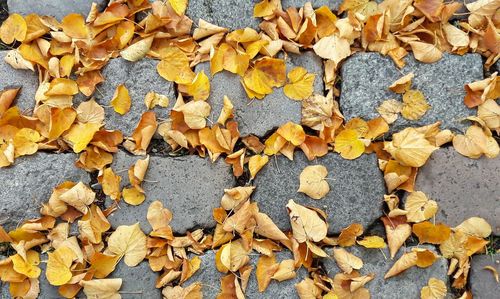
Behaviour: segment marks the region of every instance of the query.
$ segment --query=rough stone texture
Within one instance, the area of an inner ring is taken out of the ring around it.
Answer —
[[[18,106],[21,110],[27,112],[30,116],[35,104],[35,94],[38,87],[38,78],[37,74],[30,70],[16,70],[4,61],[5,56],[7,55],[8,51],[0,51],[0,91],[6,88],[17,88],[21,87],[21,89],[14,104]]]
[[[122,278],[122,285],[120,289],[120,292],[123,299],[136,299],[157,298],[161,298],[161,289],[156,289],[155,284],[158,274],[152,271],[147,261],[143,261],[136,267],[128,267],[122,259],[108,278]]]
[[[498,175],[500,171],[500,158],[488,159],[484,157],[476,160],[462,156],[451,147],[436,150],[429,160],[419,171],[415,185],[415,190],[422,191],[438,203],[439,209],[436,215],[436,221],[445,223],[453,227],[470,217],[476,216],[483,217],[492,226],[494,234],[500,235],[500,195],[498,191]]]
[[[170,224],[174,232],[181,233],[196,227],[208,228],[214,226],[215,222],[212,217],[212,210],[220,205],[220,200],[224,194],[223,189],[231,187],[236,183],[228,165],[220,159],[214,163],[194,155],[178,157],[150,157],[150,162],[143,187],[147,198],[140,206],[132,206],[122,201],[119,209],[109,216],[109,220],[113,227],[120,225],[131,225],[139,221],[144,232],[151,232],[151,227],[146,220],[147,210],[152,201],[158,200],[162,201],[164,206],[173,213],[173,219]],[[138,160],[145,157],[131,156],[121,151],[115,155],[112,167],[115,171],[127,169]],[[122,187],[129,184],[128,176],[125,171],[122,175]]]
[[[52,193],[52,189],[64,181],[71,181],[89,183],[90,177],[86,172],[75,167],[74,163],[76,156],[70,153],[59,154],[39,152],[31,156],[27,156],[16,159],[15,164],[0,171],[0,179],[3,183],[0,186],[0,222],[7,230],[15,228],[19,224],[28,219],[39,217],[39,210],[42,203],[47,201]]]
[[[289,121],[300,123],[301,119],[301,102],[289,99],[284,93],[282,88],[274,89],[274,92],[261,100],[255,99],[250,101],[243,87],[240,82],[241,78],[238,75],[225,71],[215,74],[211,79],[211,91],[208,100],[212,107],[210,118],[215,123],[223,107],[223,99],[224,95],[229,97],[234,106],[235,112],[235,118],[239,125],[239,129],[242,136],[253,134],[260,136],[265,135],[268,131]],[[305,52],[300,55],[289,55],[286,60],[287,68],[287,72],[297,66],[301,66],[305,68],[310,72],[316,74],[314,89],[316,93],[323,94],[323,85],[322,81],[323,73],[323,67],[321,59],[312,52]],[[203,70],[206,74],[210,75],[210,68],[209,63],[204,63],[196,66],[196,72]]]
[[[56,286],[54,286],[49,283],[46,277],[46,273],[47,263],[45,262],[41,262],[39,265],[42,271],[39,280],[40,292],[37,298],[57,299],[62,297],[59,293],[58,289],[60,289]],[[40,255],[40,260],[43,261],[47,261],[48,260],[48,256],[45,252]],[[79,294],[80,294],[84,293],[80,291]],[[6,297],[9,298],[11,297]]]
[[[256,298],[291,298],[298,298],[298,296],[294,285],[307,277],[307,272],[303,267],[297,270],[296,271],[297,275],[295,278],[281,282],[272,280],[265,292],[261,293],[258,290],[258,286],[255,274],[257,262],[259,257],[259,253],[253,252],[250,258],[250,264],[254,267],[250,276],[245,294],[247,299]],[[216,298],[216,297],[220,290],[220,279],[227,274],[225,274],[218,271],[215,265],[215,257],[216,251],[209,251],[200,257],[202,261],[200,268],[183,286],[187,286],[195,282],[201,282],[202,286],[203,298]],[[293,255],[287,251],[283,251],[275,253],[277,262],[287,259],[293,259]]]
[[[239,0],[223,0],[219,1],[207,0],[191,0],[188,4],[186,15],[192,19],[195,25],[197,25],[200,18],[213,24],[233,30],[249,27],[257,29],[261,20],[260,18],[254,18],[253,13],[254,5],[261,1],[257,0],[247,0],[243,1]]]
[[[384,100],[393,98],[402,101],[402,96],[391,92],[388,88],[394,81],[411,72],[415,74],[412,85],[412,89],[421,90],[431,107],[419,121],[409,121],[400,116],[396,122],[391,125],[391,130],[395,132],[409,126],[420,126],[433,123],[437,121],[442,121],[441,129],[450,129],[456,131],[462,129],[467,125],[459,120],[471,115],[475,115],[477,109],[469,109],[462,103],[465,95],[464,85],[483,78],[483,70],[481,57],[477,54],[467,54],[463,56],[444,54],[442,59],[433,64],[427,64],[416,61],[411,54],[406,57],[407,65],[400,71],[389,57],[385,57],[377,53],[358,53],[347,59],[341,69],[342,80],[340,102],[341,109],[347,120],[356,117],[367,119],[380,117],[376,109]]]
[[[349,252],[362,259],[364,264],[360,271],[360,275],[366,275],[370,273],[375,273],[375,278],[364,286],[370,291],[372,298],[396,299],[401,298],[416,299],[420,298],[420,291],[423,286],[427,285],[429,279],[433,277],[441,280],[448,284],[447,268],[448,266],[446,259],[442,257],[435,261],[433,265],[427,268],[412,267],[398,275],[384,280],[384,276],[393,265],[396,260],[405,252],[405,247],[401,248],[395,258],[391,261],[388,249],[383,249],[385,257],[379,249],[369,249],[359,246],[345,248]],[[338,273],[342,272],[338,267],[333,257],[333,249],[327,249],[326,252],[331,256],[323,259],[323,265],[329,277],[333,277]],[[421,248],[427,248],[437,253],[437,250],[432,246],[418,246]],[[412,247],[407,247],[406,251],[410,251]]]
[[[500,293],[500,285],[495,279],[493,273],[489,270],[483,268],[486,266],[491,266],[497,270],[497,272],[500,272],[500,253],[492,255],[479,255],[473,256],[472,261],[472,265],[470,275],[470,283],[472,294],[474,298],[481,299],[497,298]]]
[[[173,83],[164,79],[157,74],[156,67],[158,62],[152,59],[145,58],[137,62],[129,62],[122,58],[117,58],[109,61],[102,73],[105,79],[103,83],[99,84],[94,95],[96,99],[101,105],[108,106],[105,110],[106,112],[106,129],[117,129],[123,132],[124,136],[130,136],[139,122],[142,115],[147,109],[144,102],[144,98],[148,92],[153,91],[166,96],[170,99],[170,108],[175,102],[175,92]],[[110,105],[117,86],[124,83],[130,94],[132,104],[129,112],[124,115],[117,114]],[[167,119],[169,112],[169,108],[164,108],[158,106],[154,108],[157,118]]]
[[[107,2],[106,0],[7,0],[9,11],[9,13],[17,13],[23,15],[34,13],[41,15],[48,15],[53,16],[60,20],[65,16],[71,13],[79,13],[86,17],[90,10],[92,2],[96,2],[101,8],[105,6]]]
[[[302,152],[296,152],[292,162],[283,156],[278,156],[275,162],[273,158],[260,172],[256,177],[255,182],[256,189],[252,195],[253,200],[259,204],[260,211],[267,214],[283,230],[291,230],[286,205],[291,198],[298,204],[320,208],[328,215],[329,234],[339,233],[342,229],[355,222],[360,223],[366,228],[382,215],[382,204],[385,191],[383,177],[377,166],[377,158],[373,155],[364,155],[352,161],[343,159],[337,154],[330,153],[316,161],[308,161]],[[325,166],[328,170],[328,183],[331,191],[323,198],[319,200],[315,200],[302,193],[298,193],[300,174],[306,166],[318,164]]]

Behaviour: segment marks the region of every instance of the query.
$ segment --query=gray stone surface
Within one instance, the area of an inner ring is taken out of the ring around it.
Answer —
[[[192,19],[195,25],[197,25],[200,18],[213,24],[233,30],[249,27],[257,30],[261,19],[253,17],[253,13],[254,5],[261,1],[257,0],[247,0],[243,1],[239,0],[223,0],[219,1],[207,0],[191,0],[188,4],[186,15]]]
[[[230,167],[220,159],[215,163],[211,163],[208,159],[204,159],[194,155],[178,157],[150,157],[150,164],[145,179],[142,185],[145,191],[146,199],[140,206],[132,206],[122,201],[119,209],[109,216],[109,220],[113,227],[120,225],[128,225],[140,222],[142,230],[149,233],[152,229],[146,219],[147,211],[150,204],[156,200],[162,201],[164,206],[172,212],[174,218],[170,224],[174,232],[181,234],[196,227],[209,228],[215,226],[215,222],[212,217],[212,210],[220,205],[220,200],[224,193],[224,188],[231,188],[235,183]],[[115,172],[127,169],[138,160],[145,157],[131,156],[120,150],[115,156],[112,167]],[[122,186],[127,186],[129,182],[127,173],[122,172]]]
[[[21,87],[21,89],[14,104],[18,106],[21,110],[31,115],[33,109],[35,105],[35,94],[38,87],[38,74],[30,70],[16,70],[4,61],[5,56],[7,55],[8,51],[0,51],[0,91],[7,88],[17,88]]]
[[[42,271],[39,280],[40,292],[38,298],[57,299],[62,297],[59,293],[58,289],[60,289],[56,286],[54,286],[49,283],[46,277],[46,272],[47,262],[41,262],[39,266],[40,267]],[[46,261],[48,260],[48,256],[45,252],[40,255],[40,260],[42,261]],[[82,294],[81,290],[78,294]]]
[[[328,216],[329,234],[339,233],[342,229],[355,222],[362,224],[365,228],[383,215],[382,210],[383,196],[385,192],[383,177],[377,166],[377,158],[373,155],[364,155],[352,161],[341,158],[338,154],[330,153],[325,156],[314,161],[308,161],[302,152],[296,152],[292,162],[283,156],[278,156],[276,160],[272,158],[256,177],[254,182],[256,187],[252,197],[254,201],[258,202],[260,211],[267,214],[283,231],[290,230],[290,224],[286,206],[290,198],[301,205],[312,206],[322,209]],[[315,200],[302,193],[298,193],[300,174],[307,165],[324,165],[328,170],[328,183],[331,191],[323,198],[319,200]]]
[[[483,70],[481,57],[477,54],[467,54],[463,56],[444,54],[442,59],[435,63],[429,64],[418,62],[410,55],[406,56],[407,65],[400,71],[390,58],[377,53],[357,53],[346,60],[341,69],[342,83],[341,87],[340,108],[347,120],[356,117],[367,119],[380,117],[376,109],[384,100],[394,98],[402,101],[402,96],[392,92],[388,88],[394,81],[411,72],[415,75],[411,88],[419,90],[423,93],[428,102],[432,106],[420,120],[410,121],[405,119],[400,116],[396,122],[391,125],[391,131],[395,132],[409,126],[420,126],[433,123],[437,121],[442,121],[441,129],[461,130],[468,125],[459,121],[470,115],[475,115],[477,109],[469,109],[462,103],[465,95],[464,85],[483,78]]]
[[[147,261],[143,261],[136,267],[128,267],[123,260],[116,266],[115,270],[107,278],[122,278],[122,285],[120,289],[120,292],[123,299],[132,299],[161,298],[161,289],[157,289],[155,285],[158,274],[152,271]]]
[[[493,273],[489,270],[483,268],[486,266],[491,266],[497,270],[497,272],[500,272],[500,253],[492,255],[477,255],[473,256],[472,261],[470,276],[470,283],[472,294],[474,298],[481,299],[497,298],[500,293],[500,285],[495,279]]]
[[[400,258],[405,251],[410,251],[412,247],[404,248],[400,249],[394,260],[388,258],[390,255],[388,249],[382,249],[384,254],[378,249],[369,249],[359,246],[354,246],[345,249],[349,252],[362,259],[364,264],[360,271],[360,275],[366,275],[371,273],[375,274],[375,278],[364,286],[370,291],[372,298],[396,299],[401,298],[416,299],[420,298],[420,292],[423,286],[427,285],[429,279],[433,277],[442,280],[448,285],[448,281],[447,270],[448,265],[446,259],[441,257],[436,260],[433,265],[427,268],[420,268],[415,266],[407,270],[396,276],[384,280],[384,276],[393,265],[396,260]],[[333,249],[326,250],[330,257],[323,258],[323,265],[329,277],[333,277],[338,273],[342,272],[338,267],[333,257]],[[434,246],[419,246],[419,248],[426,248],[438,253]],[[448,286],[448,293],[451,288]]]
[[[2,183],[0,186],[0,223],[8,230],[13,229],[24,221],[33,218],[39,217],[39,211],[41,204],[47,201],[52,193],[52,189],[64,181],[71,181],[89,183],[90,177],[86,172],[74,166],[76,155],[69,153],[60,154],[39,152],[31,156],[19,157],[12,166],[0,170],[0,180]]]
[[[48,15],[53,16],[60,20],[65,16],[71,13],[79,13],[86,17],[90,10],[92,2],[96,2],[100,7],[104,7],[107,2],[106,0],[7,0],[7,4],[9,9],[9,13],[17,13],[23,15],[34,13],[41,15]]]
[[[289,121],[296,123],[300,123],[301,119],[301,102],[292,100],[285,95],[282,88],[274,89],[274,92],[261,100],[256,99],[250,100],[240,82],[241,78],[237,75],[226,71],[222,71],[214,75],[211,79],[211,91],[208,100],[212,108],[210,118],[215,123],[223,107],[223,99],[224,95],[228,96],[234,106],[235,119],[238,123],[240,132],[242,136],[253,134],[261,137],[274,128],[279,126]],[[312,52],[305,52],[301,55],[289,55],[286,60],[287,68],[287,72],[297,66],[301,66],[307,69],[309,73],[316,73],[314,88],[315,93],[323,94],[323,85],[322,81],[323,73],[323,67],[321,59]],[[196,66],[196,72],[203,70],[206,74],[210,76],[210,68],[209,63],[203,63]]]
[[[427,163],[419,170],[415,185],[415,190],[423,192],[438,203],[439,209],[436,215],[436,221],[445,223],[453,227],[470,217],[476,216],[485,218],[492,227],[494,234],[500,235],[500,195],[498,185],[498,175],[500,171],[500,158],[488,159],[484,157],[476,160],[462,156],[451,147],[446,147],[434,152]]]
[[[148,92],[153,91],[168,97],[170,101],[169,107],[173,107],[175,100],[175,92],[173,83],[160,77],[156,70],[156,66],[158,62],[152,59],[146,58],[136,62],[129,62],[122,58],[117,58],[109,61],[102,73],[105,81],[97,86],[97,89],[94,95],[97,101],[102,105],[109,106],[105,108],[106,116],[106,129],[117,129],[123,132],[124,136],[130,136],[139,122],[142,115],[147,109],[144,102],[145,97]],[[123,115],[116,113],[110,104],[117,86],[124,83],[130,94],[132,104],[129,112]],[[158,118],[167,119],[170,109],[157,106],[153,110]]]
[[[297,275],[295,278],[281,282],[272,280],[265,292],[261,293],[258,290],[258,286],[255,274],[257,262],[260,254],[254,251],[250,257],[250,263],[253,267],[245,294],[246,298],[250,299],[253,298],[298,298],[295,285],[307,277],[307,271],[302,267],[296,271]],[[204,298],[216,298],[216,297],[220,290],[220,279],[227,274],[225,274],[218,271],[215,265],[215,257],[216,251],[207,251],[204,255],[200,257],[202,261],[200,268],[189,280],[185,282],[183,286],[187,286],[195,282],[201,282],[203,295]],[[287,259],[293,259],[293,255],[288,251],[275,252],[276,260],[278,262]]]

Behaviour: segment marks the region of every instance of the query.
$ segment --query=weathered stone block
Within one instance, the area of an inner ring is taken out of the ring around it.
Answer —
[[[498,175],[500,171],[500,158],[488,159],[484,157],[476,160],[462,156],[451,147],[446,147],[434,152],[427,163],[419,171],[415,185],[415,190],[423,192],[438,203],[439,209],[435,220],[451,226],[456,226],[469,217],[477,216],[486,219],[493,229],[493,234],[500,235],[500,198],[498,192]]]
[[[146,58],[136,62],[129,62],[122,58],[111,59],[104,68],[102,74],[106,80],[98,86],[94,95],[96,99],[101,105],[108,106],[105,110],[106,114],[106,129],[118,129],[126,136],[130,136],[139,122],[142,114],[148,110],[144,102],[146,94],[151,91],[167,96],[170,101],[170,108],[175,102],[175,91],[173,83],[164,79],[157,73],[156,66],[158,62],[152,59]],[[120,84],[124,84],[127,89],[128,89],[132,104],[129,112],[123,115],[118,114],[113,108],[109,106],[116,89]],[[153,110],[158,118],[167,119],[169,114],[170,109],[157,106]]]
[[[7,0],[9,11],[9,13],[17,13],[23,15],[27,15],[33,13],[41,15],[46,15],[53,16],[60,20],[70,13],[78,13],[86,17],[90,10],[92,2],[96,2],[101,8],[105,6],[107,2],[106,0]]]
[[[307,277],[307,272],[303,267],[297,270],[296,271],[297,275],[295,278],[281,282],[272,280],[265,292],[261,293],[258,290],[258,286],[255,272],[259,254],[255,253],[250,257],[250,264],[254,266],[245,293],[246,298],[298,298],[295,285]],[[200,257],[202,261],[200,268],[183,286],[187,286],[195,282],[201,282],[203,295],[204,298],[216,298],[216,297],[220,290],[220,280],[225,274],[218,271],[215,265],[215,251],[208,251]],[[293,255],[287,251],[275,252],[277,262],[287,259],[293,259]]]
[[[155,285],[158,274],[151,270],[147,261],[144,261],[135,267],[128,267],[123,260],[116,266],[115,270],[107,278],[122,278],[122,285],[119,292],[122,293],[122,298],[127,299],[157,298],[161,298],[161,289],[157,289]]]
[[[442,280],[448,285],[447,267],[448,267],[447,261],[442,257],[438,258],[433,265],[427,268],[420,268],[415,266],[395,276],[384,280],[384,276],[405,251],[405,248],[400,249],[394,260],[389,259],[389,253],[388,249],[382,249],[384,254],[378,249],[369,249],[359,246],[354,246],[345,249],[349,252],[362,259],[364,264],[359,271],[362,276],[371,273],[375,274],[375,278],[364,286],[370,291],[372,298],[385,298],[389,299],[406,298],[416,299],[420,298],[420,290],[427,284],[429,279],[433,277]],[[329,277],[333,277],[338,273],[342,272],[338,267],[333,257],[333,249],[326,250],[330,257],[323,258],[323,265]],[[418,247],[429,249],[437,253],[436,249],[432,246],[423,245]],[[410,251],[412,247],[407,247],[406,251]]]
[[[365,228],[383,215],[382,210],[383,197],[385,190],[382,174],[378,168],[376,155],[364,155],[354,160],[345,160],[338,155],[331,153],[314,161],[308,161],[302,152],[296,152],[292,162],[283,156],[278,156],[275,161],[271,160],[260,172],[256,177],[254,183],[256,187],[252,197],[258,204],[261,212],[265,213],[283,230],[291,230],[286,205],[290,198],[302,205],[313,206],[323,210],[328,216],[329,229],[328,234],[338,234],[342,229],[355,222],[362,224]],[[324,165],[328,170],[328,183],[331,191],[323,198],[319,200],[315,200],[302,193],[298,193],[300,174],[307,165]]]
[[[39,217],[39,211],[41,204],[47,201],[52,193],[52,189],[64,181],[71,181],[89,183],[90,177],[86,172],[74,166],[76,155],[69,153],[59,154],[40,152],[31,156],[19,157],[12,166],[0,170],[0,179],[3,183],[0,186],[0,222],[7,230],[13,229],[19,224],[28,219]]]
[[[139,222],[143,231],[150,232],[151,228],[146,219],[147,211],[150,204],[156,200],[162,201],[164,206],[172,212],[173,216],[171,226],[175,233],[184,233],[188,230],[198,227],[207,228],[215,226],[215,222],[212,217],[212,210],[220,205],[220,200],[224,193],[224,188],[230,188],[236,183],[228,165],[220,159],[214,163],[194,155],[177,157],[150,157],[150,162],[143,187],[147,198],[140,206],[132,206],[122,201],[119,209],[109,216],[109,220],[114,228],[119,225],[129,225]],[[131,156],[121,151],[115,155],[112,167],[115,171],[127,169],[139,159],[144,157]],[[127,186],[129,182],[126,172],[123,172],[122,186]]]
[[[393,98],[402,101],[402,96],[392,92],[388,88],[394,81],[411,72],[415,75],[411,88],[421,90],[431,107],[421,119],[416,121],[409,121],[400,116],[396,122],[391,125],[391,132],[398,131],[409,126],[420,126],[430,124],[438,121],[442,121],[441,129],[450,129],[456,131],[462,130],[467,125],[460,121],[470,115],[475,115],[477,109],[469,109],[463,103],[465,92],[464,85],[483,78],[483,70],[481,57],[477,54],[468,54],[461,56],[448,54],[444,54],[442,59],[432,64],[427,64],[416,61],[411,54],[406,57],[407,64],[402,70],[398,69],[391,58],[383,56],[377,53],[357,53],[346,60],[341,69],[342,84],[341,86],[340,107],[347,120],[357,117],[372,119],[380,116],[376,109],[385,100]]]
[[[253,13],[254,5],[261,1],[257,0],[247,0],[243,1],[237,0],[224,0],[220,1],[204,0],[191,0],[188,4],[188,8],[185,14],[193,20],[194,24],[198,24],[200,18],[210,23],[233,30],[249,27],[257,30],[261,19],[253,17]]]
[[[296,123],[300,123],[301,119],[301,102],[292,100],[285,95],[282,88],[275,89],[273,93],[260,100],[256,99],[250,100],[240,82],[241,78],[238,75],[225,71],[215,74],[211,79],[211,91],[208,100],[212,108],[210,118],[215,123],[223,107],[223,99],[224,95],[228,96],[234,106],[235,119],[238,123],[240,132],[242,136],[253,134],[259,136],[263,136],[269,131],[289,121]],[[323,69],[322,60],[312,52],[305,52],[300,55],[289,55],[286,60],[287,68],[287,73],[297,66],[301,66],[305,68],[311,73],[316,74],[314,89],[315,93],[323,94],[323,85],[322,81],[323,73]],[[210,68],[209,63],[204,63],[196,66],[196,72],[204,71],[208,76],[210,73]]]
[[[38,77],[36,73],[30,70],[16,70],[4,61],[5,56],[7,55],[8,51],[0,51],[0,91],[7,88],[22,88],[19,92],[16,100],[13,105],[17,105],[21,111],[26,112],[26,114],[31,115],[32,111],[35,106],[35,94],[38,87]]]
[[[499,253],[492,255],[477,255],[473,256],[472,261],[470,276],[470,283],[472,294],[474,298],[481,299],[497,298],[500,293],[500,284],[496,281],[494,276],[491,270],[485,269],[483,267],[489,266],[493,267],[498,272],[500,272],[500,254]]]
[[[299,8],[303,7],[306,2],[311,2],[313,8],[318,8],[322,6],[326,6],[330,8],[332,10],[337,10],[339,6],[343,1],[344,0],[318,0],[314,1],[302,0],[282,0],[282,6],[285,11],[288,7],[295,7]]]

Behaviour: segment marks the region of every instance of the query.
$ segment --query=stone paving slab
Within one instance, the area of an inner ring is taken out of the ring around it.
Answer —
[[[142,114],[148,110],[144,102],[146,94],[151,91],[167,96],[170,101],[169,107],[173,107],[176,99],[174,84],[160,77],[156,70],[157,61],[147,58],[142,59],[136,62],[129,62],[122,58],[111,59],[102,72],[105,81],[98,85],[94,95],[96,99],[101,105],[106,106],[105,110],[106,114],[106,129],[118,129],[126,136],[130,136],[139,122]],[[116,89],[119,84],[123,84],[128,89],[132,104],[129,112],[123,115],[118,114],[110,105],[112,99]],[[160,118],[164,119],[168,118],[170,109],[157,106],[153,110],[156,114],[157,119]]]
[[[500,293],[500,284],[495,279],[492,271],[483,268],[486,266],[492,266],[498,272],[500,272],[500,253],[492,255],[477,255],[473,256],[472,261],[470,276],[470,283],[472,294],[474,298],[481,299],[497,298]]]
[[[234,107],[235,120],[238,122],[241,136],[252,134],[259,136],[263,136],[269,131],[289,121],[296,123],[300,123],[301,119],[301,102],[289,99],[284,93],[282,88],[275,89],[273,93],[260,100],[256,99],[250,100],[240,82],[241,78],[238,75],[225,71],[215,74],[211,79],[211,91],[208,100],[212,108],[210,118],[215,123],[223,107],[223,99],[224,95],[229,97]],[[323,85],[322,81],[323,73],[323,67],[322,60],[312,52],[305,52],[300,55],[289,55],[286,60],[287,72],[297,66],[301,66],[305,68],[310,72],[316,74],[314,86],[314,91],[323,95]],[[208,76],[210,73],[210,67],[208,62],[197,65],[195,69],[197,73],[203,70]]]
[[[436,215],[436,221],[445,223],[453,227],[470,217],[477,216],[486,219],[492,227],[494,234],[500,235],[500,195],[498,185],[498,175],[500,171],[500,158],[489,159],[484,157],[476,160],[462,156],[451,147],[445,147],[434,152],[427,163],[418,172],[414,190],[423,192],[438,203],[439,209]]]
[[[343,159],[337,154],[330,153],[325,156],[314,161],[308,161],[302,152],[296,152],[292,162],[283,156],[278,156],[276,160],[272,158],[256,177],[254,183],[256,187],[252,197],[254,201],[258,202],[260,211],[267,214],[283,231],[291,230],[286,205],[290,198],[301,205],[312,206],[322,209],[328,216],[329,234],[336,234],[349,225],[355,222],[362,224],[364,229],[383,215],[382,210],[383,196],[385,192],[383,177],[377,166],[377,159],[375,155],[364,155],[352,161]],[[315,200],[302,193],[298,193],[300,172],[307,166],[318,164],[325,166],[328,170],[328,183],[331,191],[323,198],[319,200]]]
[[[115,269],[107,278],[122,278],[122,285],[120,289],[120,292],[123,299],[136,299],[157,298],[161,298],[161,289],[155,288],[156,280],[158,277],[158,273],[152,271],[147,261],[145,260],[135,267],[128,267],[122,259]]]
[[[215,222],[212,217],[213,208],[219,207],[224,189],[234,187],[235,181],[229,165],[220,159],[214,163],[194,155],[177,157],[150,157],[149,167],[145,178],[147,182],[143,182],[142,186],[146,193],[146,199],[140,206],[132,206],[122,201],[120,205],[120,209],[111,214],[108,219],[114,228],[120,225],[129,225],[139,222],[143,231],[148,233],[152,230],[146,219],[147,211],[150,204],[156,200],[162,201],[164,206],[172,212],[174,218],[170,224],[174,232],[182,234],[196,227],[209,228],[215,226]],[[139,159],[143,159],[145,157],[131,156],[120,150],[115,156],[112,168],[115,172],[127,169]],[[128,176],[125,171],[120,174],[122,178],[122,187],[129,184]]]
[[[71,13],[79,13],[86,17],[90,10],[92,3],[95,2],[102,8],[106,6],[107,0],[7,0],[7,2],[9,13],[17,13],[22,15],[26,15],[34,13],[41,15],[48,15],[53,16],[60,20],[65,16]]]
[[[395,261],[401,257],[404,252],[405,248],[401,248],[393,260],[388,258],[390,255],[388,249],[369,249],[359,246],[344,248],[349,252],[362,259],[364,264],[360,271],[360,275],[366,275],[370,273],[375,273],[375,278],[364,286],[370,291],[372,298],[397,299],[401,298],[416,299],[420,299],[420,291],[423,286],[427,285],[429,279],[433,277],[441,280],[449,286],[447,272],[448,265],[446,259],[441,257],[436,260],[433,265],[427,268],[419,268],[415,266],[405,271],[398,275],[384,280],[384,276],[393,265]],[[323,265],[329,277],[333,277],[338,273],[342,272],[338,267],[333,257],[333,249],[327,249],[326,252],[331,256],[323,259]],[[429,249],[437,253],[437,250],[432,246],[419,246],[419,248]],[[405,251],[410,251],[412,247],[408,247]],[[385,257],[384,256],[380,250],[383,250]],[[451,288],[448,286],[448,293]]]
[[[210,23],[233,30],[249,27],[257,30],[261,19],[253,17],[253,11],[254,5],[261,1],[257,0],[247,0],[243,1],[239,0],[223,0],[219,1],[207,0],[191,0],[188,4],[186,15],[190,17],[196,25],[197,25],[200,18]]]
[[[39,210],[42,204],[49,199],[53,188],[65,181],[83,182],[88,184],[90,180],[90,176],[84,171],[74,166],[76,155],[69,153],[56,154],[52,153],[39,152],[31,156],[27,156],[16,159],[14,165],[0,170],[0,180],[2,183],[0,186],[0,221],[7,231],[13,229],[24,221],[33,218],[39,217]]]
[[[35,105],[35,96],[38,85],[38,77],[36,73],[30,70],[16,70],[4,61],[6,54],[7,56],[8,51],[0,51],[0,91],[6,88],[17,88],[22,87],[14,103],[23,111],[30,115]]]
[[[391,125],[391,131],[395,132],[409,126],[420,126],[433,123],[437,121],[442,121],[441,129],[450,129],[456,131],[462,130],[468,125],[460,120],[470,115],[476,115],[476,109],[469,109],[462,103],[465,95],[464,84],[483,79],[483,68],[480,54],[466,54],[462,56],[448,54],[444,54],[442,59],[432,64],[427,64],[416,61],[411,54],[406,57],[407,64],[402,70],[398,69],[390,57],[385,57],[378,53],[357,53],[346,60],[341,69],[342,84],[341,84],[340,107],[347,121],[357,116],[366,119],[372,119],[380,116],[376,109],[385,100],[393,98],[402,101],[402,96],[392,92],[388,88],[394,81],[411,72],[415,75],[412,85],[412,89],[421,90],[431,107],[421,119],[416,121],[410,121],[399,116],[398,120]]]
[[[250,263],[253,267],[247,287],[245,295],[246,299],[259,298],[268,299],[287,298],[299,298],[294,285],[298,283],[306,277],[307,277],[307,271],[303,267],[296,271],[297,274],[295,278],[280,282],[272,280],[265,292],[261,293],[258,290],[258,286],[255,272],[259,254],[254,252],[250,257]],[[215,265],[215,259],[216,251],[207,251],[204,255],[200,256],[202,262],[199,270],[188,280],[182,285],[185,287],[197,281],[202,283],[203,298],[216,298],[216,297],[220,290],[220,279],[227,274],[225,274],[218,271]],[[276,260],[278,262],[287,259],[293,259],[293,255],[288,251],[275,252]]]

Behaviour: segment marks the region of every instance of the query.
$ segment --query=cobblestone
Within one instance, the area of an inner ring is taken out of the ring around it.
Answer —
[[[473,256],[470,275],[471,287],[472,294],[474,298],[481,299],[497,298],[500,293],[500,284],[495,280],[494,275],[491,270],[483,269],[487,266],[492,266],[498,272],[500,272],[500,253],[491,255],[477,255]]]
[[[7,2],[9,10],[9,13],[17,13],[23,15],[27,15],[33,13],[41,15],[48,15],[53,16],[60,20],[65,16],[71,13],[79,13],[86,17],[90,10],[92,3],[96,2],[101,8],[105,6],[107,2],[106,0],[8,0]]]

